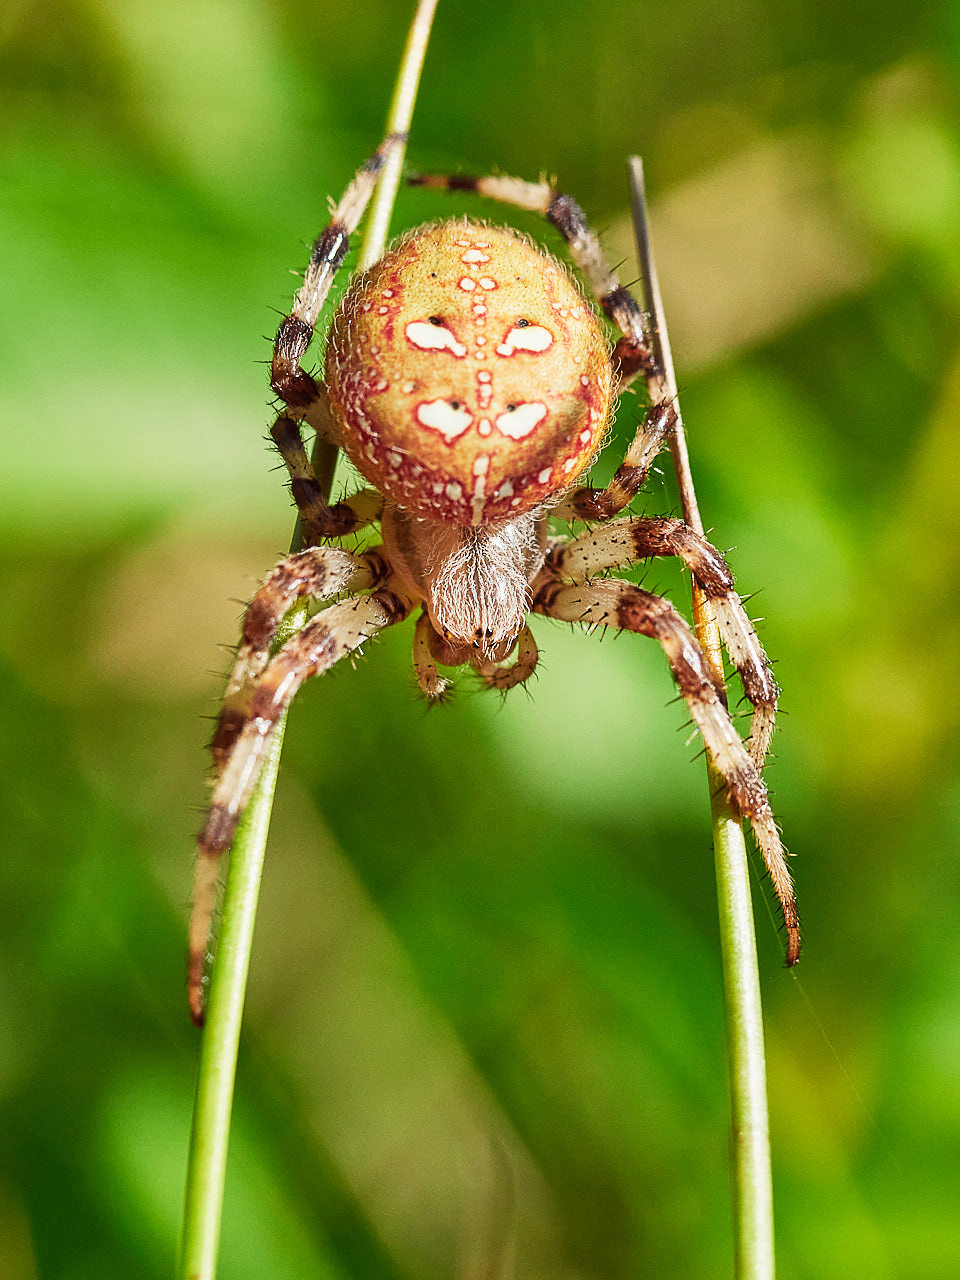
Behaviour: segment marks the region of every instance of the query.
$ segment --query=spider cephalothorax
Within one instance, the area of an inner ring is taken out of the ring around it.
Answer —
[[[640,490],[651,462],[676,421],[638,306],[607,265],[578,205],[549,185],[501,177],[416,179],[422,184],[467,189],[543,215],[559,231],[584,279],[620,336],[611,350],[600,322],[565,266],[527,239],[510,230],[462,219],[413,230],[349,287],[331,326],[322,384],[301,366],[321,310],[386,158],[398,142],[391,136],[357,174],[314,247],[303,285],[277,334],[271,384],[284,406],[271,432],[289,472],[307,547],[280,562],[248,605],[240,646],[212,743],[216,781],[209,818],[200,837],[190,943],[190,999],[194,1018],[202,1020],[205,953],[220,861],[252,792],[270,735],[301,684],[421,606],[413,637],[415,678],[427,699],[439,699],[449,682],[438,668],[470,665],[489,687],[507,690],[532,675],[538,656],[527,613],[647,634],[660,642],[680,691],[741,815],[749,820],[783,909],[789,964],[799,956],[799,929],[791,881],[761,773],[774,721],[778,689],[723,556],[681,520],[620,515]],[[669,602],[607,572],[648,558],[679,555],[713,605],[727,651],[754,709],[750,740],[744,744],[728,713],[724,696],[688,624]],[[577,484],[602,444],[615,395],[638,374],[644,375],[652,404],[609,485],[599,489]],[[331,506],[305,452],[301,423],[344,450],[370,486]],[[329,603],[271,656],[272,647],[286,613],[302,597]],[[382,541],[363,552],[348,551],[336,541],[379,520]],[[588,526],[573,538],[550,536],[548,520],[556,515]]]

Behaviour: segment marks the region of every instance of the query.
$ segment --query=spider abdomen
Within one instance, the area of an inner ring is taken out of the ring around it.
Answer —
[[[609,347],[596,316],[563,266],[528,240],[507,229],[462,220],[423,227],[410,234],[354,282],[343,299],[332,328],[327,351],[326,374],[338,441],[364,476],[392,501],[429,519],[476,526],[501,522],[533,509],[572,483],[588,466],[603,439],[613,396]]]

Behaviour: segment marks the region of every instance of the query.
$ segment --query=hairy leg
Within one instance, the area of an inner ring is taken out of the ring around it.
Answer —
[[[365,213],[378,178],[390,154],[405,141],[405,135],[391,134],[357,172],[338,204],[333,209],[331,219],[315,241],[301,287],[295,297],[291,313],[283,319],[276,334],[271,371],[271,388],[290,410],[282,412],[270,432],[290,473],[293,496],[301,512],[309,540],[341,536],[376,516],[350,510],[350,504],[329,505],[303,447],[298,421],[305,418],[326,439],[329,420],[325,391],[301,365],[323,305],[348,252],[350,240]]]
[[[410,600],[385,589],[333,605],[307,624],[274,656],[253,688],[244,722],[240,725],[215,786],[209,816],[198,840],[194,895],[189,934],[188,992],[192,1017],[201,1023],[203,1015],[203,975],[210,924],[216,899],[220,860],[232,843],[236,828],[256,785],[269,739],[303,681],[323,673],[373,635],[406,617],[412,606]]]
[[[621,580],[611,579],[568,585],[555,580],[541,585],[534,598],[533,608],[537,612],[569,622],[608,626],[650,636],[660,642],[680,691],[739,812],[750,823],[781,906],[787,934],[787,964],[795,964],[800,952],[799,921],[790,873],[763,779],[731,720],[724,701],[711,676],[703,654],[686,620],[665,600]]]
[[[723,641],[731,661],[740,675],[746,696],[754,710],[748,749],[758,769],[762,769],[774,726],[779,692],[768,659],[735,589],[734,577],[721,553],[680,519],[654,517],[635,517],[597,526],[569,542],[551,548],[547,558],[547,572],[579,582],[608,568],[621,567],[658,556],[676,556],[682,559],[708,598],[714,602]]]
[[[309,549],[286,557],[269,574],[248,605],[244,619],[240,643],[211,745],[215,769],[222,771],[235,741],[248,716],[250,699],[269,658],[269,652],[284,617],[297,600],[306,597],[320,601],[345,593],[371,588],[380,583],[386,575],[386,567],[377,549],[358,555],[333,547]]]
[[[331,219],[314,243],[303,283],[295,298],[291,313],[281,322],[276,336],[271,379],[273,390],[286,404],[303,414],[317,398],[318,390],[314,379],[301,368],[300,362],[307,349],[323,304],[329,294],[334,279],[348,252],[350,235],[355,232],[371,198],[378,178],[388,157],[405,139],[405,135],[393,134],[388,136],[357,173],[333,211]]]
[[[378,519],[382,512],[384,499],[376,489],[365,488],[338,503],[330,504],[303,443],[300,425],[291,415],[283,413],[273,425],[270,432],[290,476],[290,490],[301,517],[304,543],[311,545],[330,538],[341,538]],[[326,402],[325,391],[317,403]]]

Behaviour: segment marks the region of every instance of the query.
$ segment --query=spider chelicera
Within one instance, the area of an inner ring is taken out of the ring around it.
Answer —
[[[358,172],[314,245],[302,287],[277,333],[270,384],[284,406],[271,432],[287,468],[307,547],[279,562],[247,607],[240,645],[212,743],[215,782],[210,813],[199,840],[190,944],[189,991],[192,1016],[202,1022],[206,955],[221,859],[253,790],[270,736],[300,685],[419,608],[413,636],[414,671],[424,696],[439,700],[450,682],[439,668],[472,667],[487,686],[505,691],[531,677],[539,656],[526,614],[641,633],[659,640],[685,703],[742,816],[750,822],[784,913],[788,965],[799,957],[799,927],[791,879],[761,773],[774,723],[778,688],[723,556],[679,518],[620,516],[634,497],[676,420],[639,306],[608,266],[578,204],[549,185],[504,177],[433,176],[410,179],[422,185],[468,190],[544,216],[561,234],[576,266],[620,336],[611,352],[600,321],[565,267],[531,241],[511,230],[461,218],[416,228],[352,281],[331,324],[322,381],[300,366],[319,316],[387,157],[403,140],[391,135]],[[606,572],[655,556],[679,556],[714,606],[725,647],[754,709],[750,737],[744,745],[691,628],[670,602]],[[653,402],[610,483],[602,490],[576,484],[603,444],[616,394],[642,374]],[[335,504],[329,504],[304,448],[302,423],[345,451],[370,486]],[[329,603],[270,657],[283,617],[303,597]],[[336,541],[379,520],[382,542],[366,551],[350,552]],[[551,516],[587,526],[577,537],[550,536]]]

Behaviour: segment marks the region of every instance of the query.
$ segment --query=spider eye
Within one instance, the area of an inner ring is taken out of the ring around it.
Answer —
[[[511,403],[506,406],[507,412],[513,412],[517,409],[517,405],[515,403]]]
[[[460,402],[457,400],[451,400],[449,403],[451,409],[455,411],[459,410],[462,407]]]
[[[515,323],[515,328],[524,328],[529,327],[530,322],[525,318],[519,318]]]
[[[429,317],[428,318],[428,323],[435,326],[442,326],[444,322],[442,317],[434,315]]]

